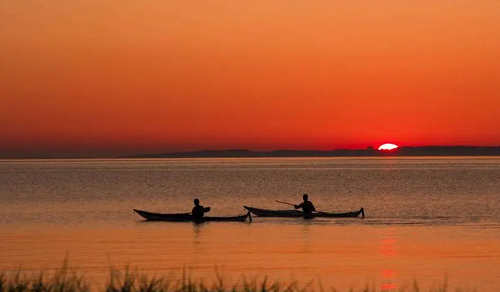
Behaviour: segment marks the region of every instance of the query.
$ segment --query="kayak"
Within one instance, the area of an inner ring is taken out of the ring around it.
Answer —
[[[244,215],[231,217],[202,217],[201,220],[194,220],[190,213],[155,213],[134,209],[133,209],[136,213],[144,218],[149,221],[158,221],[181,222],[187,222],[191,221],[202,222],[215,222],[213,221],[220,222],[218,221],[225,222],[245,222],[247,217],[251,223],[251,217],[250,212]]]
[[[244,206],[245,209],[257,216],[264,217],[303,217],[312,218],[316,217],[327,218],[345,218],[349,217],[353,218],[361,216],[364,219],[364,210],[362,207],[360,210],[351,212],[341,213],[337,213],[317,212],[310,214],[306,214],[300,211],[294,210],[273,210],[261,209],[252,207]]]

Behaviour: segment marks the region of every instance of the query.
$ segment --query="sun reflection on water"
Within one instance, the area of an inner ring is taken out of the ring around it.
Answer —
[[[397,255],[396,244],[396,232],[395,228],[389,228],[383,232],[381,241],[380,246],[380,253],[385,257],[383,258],[388,258],[393,259]],[[383,291],[391,290],[395,290],[400,287],[396,284],[392,282],[397,279],[396,276],[396,272],[391,268],[384,268],[381,274],[382,278],[382,282],[381,289]]]

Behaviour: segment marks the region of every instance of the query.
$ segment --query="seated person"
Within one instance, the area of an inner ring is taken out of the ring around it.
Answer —
[[[201,220],[205,213],[210,211],[210,207],[206,207],[206,208],[200,205],[199,199],[195,198],[197,199],[194,199],[194,203],[195,205],[192,210],[192,215],[194,220]]]
[[[303,201],[302,203],[298,205],[294,205],[294,208],[297,209],[302,208],[303,212],[306,214],[313,214],[311,213],[316,211],[316,210],[312,202],[310,201],[308,201],[308,196],[309,195],[305,194],[303,196]]]

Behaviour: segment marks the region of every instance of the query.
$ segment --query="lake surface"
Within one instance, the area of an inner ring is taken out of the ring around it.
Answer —
[[[266,276],[284,282],[296,281],[302,285],[322,283],[324,287],[333,286],[338,289],[363,288],[367,283],[378,290],[411,287],[415,279],[424,290],[442,285],[446,281],[450,288],[475,289],[479,291],[500,291],[500,158],[321,158],[181,159],[0,161],[0,270],[49,270],[59,268],[67,254],[71,266],[99,284],[107,279],[111,267],[122,268],[128,265],[152,275],[159,274],[181,278],[183,269],[187,269],[194,279],[215,279],[215,271],[230,282],[241,281],[243,274],[247,278]],[[197,225],[190,223],[144,222],[131,208],[162,212],[190,212],[193,198],[200,198],[202,205],[212,207],[210,214],[222,216],[244,214],[243,205],[275,209],[287,209],[287,205],[277,204],[275,200],[299,203],[303,193],[308,193],[318,210],[335,212],[365,209],[366,219],[334,219],[254,218],[253,223],[208,223]]]

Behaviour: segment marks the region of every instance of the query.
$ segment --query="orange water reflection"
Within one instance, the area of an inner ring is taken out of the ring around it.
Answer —
[[[72,228],[28,229],[19,228],[3,231],[0,235],[0,270],[15,270],[21,265],[23,269],[43,270],[58,269],[68,251],[71,266],[76,268],[93,281],[102,281],[108,279],[110,267],[122,268],[127,264],[140,269],[151,275],[169,275],[174,268],[175,275],[181,277],[181,268],[188,267],[194,279],[215,279],[214,267],[218,267],[228,282],[241,280],[242,274],[250,278],[257,276],[285,282],[296,281],[301,285],[320,280],[326,289],[333,287],[340,291],[352,289],[357,291],[368,283],[377,283],[377,290],[394,291],[416,279],[424,291],[432,285],[443,283],[444,275],[448,275],[449,287],[484,288],[480,291],[498,291],[500,280],[498,274],[500,254],[498,234],[471,237],[471,229],[427,228],[404,227],[386,228],[358,225],[322,225],[320,220],[305,223],[291,221],[287,225],[258,220],[251,224],[136,224],[128,228],[123,227],[87,229]],[[454,235],[454,241],[447,240]]]
[[[380,252],[383,256],[388,258],[393,261],[395,256],[397,255],[396,242],[397,244],[396,235],[396,228],[389,228],[382,233],[382,237],[380,245]],[[386,268],[382,270],[382,282],[381,289],[382,291],[393,290],[400,288],[397,284],[393,283],[393,281],[397,280],[396,276],[396,272],[391,268]]]

